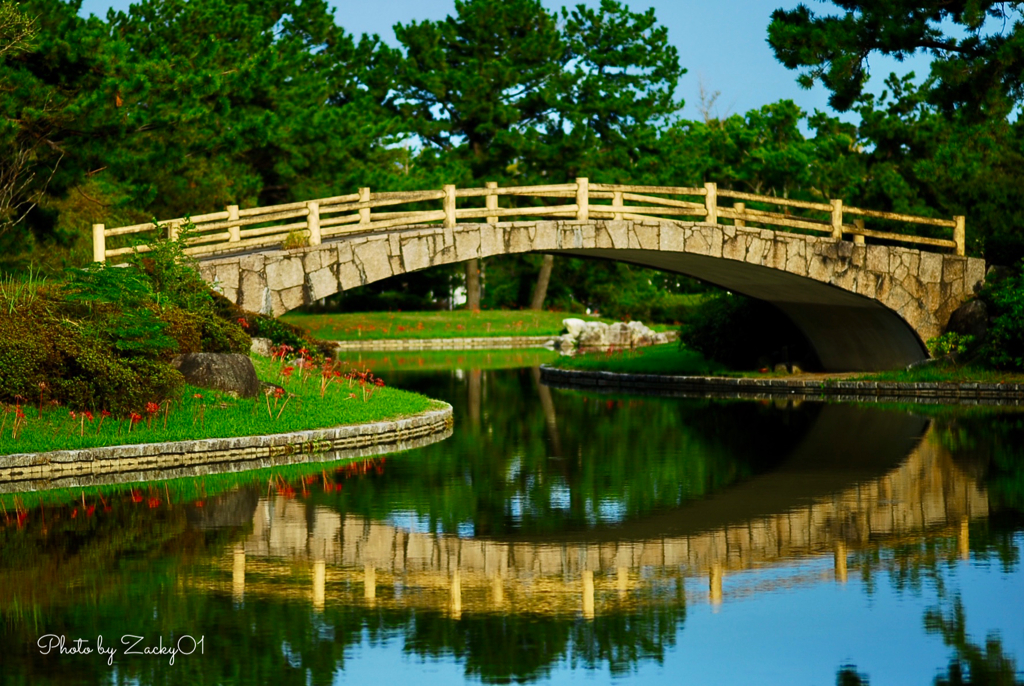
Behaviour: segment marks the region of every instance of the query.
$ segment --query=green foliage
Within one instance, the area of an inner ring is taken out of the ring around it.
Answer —
[[[990,325],[981,352],[983,358],[992,366],[1001,369],[1024,370],[1024,260],[1011,273],[1001,278],[996,278],[984,288],[980,296],[987,303],[990,316]]]
[[[947,332],[937,337],[931,338],[925,343],[932,357],[941,357],[953,354],[963,354],[973,345],[975,338],[971,335],[964,335],[953,332]]]
[[[803,335],[781,311],[765,302],[726,293],[707,298],[695,309],[680,329],[680,346],[696,351],[708,359],[735,369],[747,369],[772,366],[777,363],[798,362],[803,369],[812,369],[819,366],[816,354]]]

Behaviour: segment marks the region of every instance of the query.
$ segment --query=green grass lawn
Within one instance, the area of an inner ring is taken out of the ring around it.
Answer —
[[[102,417],[98,409],[92,412],[92,420],[79,411],[74,416],[64,407],[44,407],[40,418],[37,406],[27,403],[21,407],[25,418],[16,435],[14,431],[15,409],[8,406],[0,419],[0,454],[211,438],[272,434],[384,420],[415,414],[441,406],[438,402],[411,392],[336,378],[327,384],[321,395],[321,370],[311,370],[304,375],[298,368],[285,377],[280,363],[257,357],[254,361],[260,379],[282,385],[286,392],[279,398],[261,395],[254,399],[236,399],[219,392],[188,387],[179,397],[151,408],[137,408],[141,420],[133,424],[129,418]],[[342,365],[338,368],[344,373],[349,367]]]
[[[708,361],[697,352],[680,348],[676,342],[631,350],[625,350],[613,352],[595,352],[560,358],[553,365],[565,369],[592,371],[605,371],[638,374],[696,375],[720,374],[725,369],[720,365]]]
[[[970,366],[957,366],[946,364],[935,364],[906,370],[893,370],[855,376],[854,380],[904,382],[959,383],[979,382],[984,383],[1024,383],[1024,374],[1011,372],[1006,372]]]
[[[579,316],[570,313],[527,310],[491,310],[477,311],[455,310],[450,311],[396,312],[371,312],[324,314],[309,314],[295,313],[284,315],[281,319],[306,330],[314,337],[324,340],[359,340],[523,336],[556,335],[562,331],[562,319]],[[598,321],[594,317],[580,316],[581,319]]]

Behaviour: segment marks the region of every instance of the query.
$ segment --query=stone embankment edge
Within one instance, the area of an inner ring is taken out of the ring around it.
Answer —
[[[5,483],[62,479],[169,470],[225,463],[253,463],[252,468],[297,462],[297,456],[313,456],[342,451],[346,453],[332,460],[390,451],[379,449],[390,446],[394,451],[415,447],[426,438],[451,431],[453,424],[452,405],[438,401],[441,407],[411,416],[392,420],[299,431],[279,434],[112,446],[38,453],[24,453],[0,456],[0,487]]]
[[[544,347],[556,339],[558,336],[515,336],[493,337],[443,338],[413,339],[388,339],[331,341],[337,351],[386,351],[498,349],[533,348]]]
[[[620,373],[597,371],[567,370],[541,365],[541,379],[546,385],[583,390],[614,391],[618,390],[688,397],[757,398],[790,397],[796,399],[827,399],[845,401],[891,403],[906,402],[933,404],[979,404],[1024,405],[1024,384],[908,382],[883,382],[842,380],[828,381],[782,378],[763,378],[711,377]]]

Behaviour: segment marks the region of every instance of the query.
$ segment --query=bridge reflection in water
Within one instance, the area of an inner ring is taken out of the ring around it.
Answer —
[[[955,538],[961,558],[969,555],[968,521],[989,516],[985,490],[958,467],[928,431],[895,470],[831,492],[790,500],[790,507],[767,513],[779,473],[766,474],[720,495],[619,528],[580,534],[580,540],[500,540],[415,532],[393,525],[277,496],[259,500],[252,518],[252,532],[217,562],[215,575],[192,579],[193,584],[232,594],[238,602],[249,596],[305,598],[318,610],[331,603],[440,611],[458,619],[464,612],[566,614],[588,618],[637,606],[709,602],[713,605],[763,591],[848,578],[847,555],[862,549],[935,537]],[[708,525],[721,512],[736,512],[738,502],[747,502],[749,516],[724,516],[718,525]],[[915,433],[925,420],[901,416],[900,430]],[[776,568],[773,574],[743,575],[743,570]],[[816,557],[829,562],[819,566],[802,564]],[[642,535],[649,529],[662,530],[662,535]],[[812,433],[802,446],[816,446]],[[801,461],[798,453],[787,464]]]

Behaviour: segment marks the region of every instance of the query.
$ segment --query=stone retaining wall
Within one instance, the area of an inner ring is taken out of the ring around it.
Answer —
[[[457,350],[535,348],[544,347],[557,336],[504,336],[499,337],[436,338],[422,339],[393,339],[334,341],[337,351],[388,351],[411,350]]]
[[[452,407],[445,402],[442,407],[403,419],[292,432],[280,434],[127,445],[0,456],[0,493],[91,485],[98,483],[128,482],[186,477],[225,471],[238,471],[303,462],[322,461],[364,457],[409,449],[445,438],[451,434],[453,423]]]
[[[681,397],[758,398],[788,397],[801,400],[824,399],[864,402],[904,402],[934,404],[979,404],[1024,405],[1024,384],[899,382],[852,381],[838,380],[810,380],[795,378],[752,378],[683,376],[564,370],[541,365],[541,379],[546,385],[564,388],[607,392],[620,391]]]

